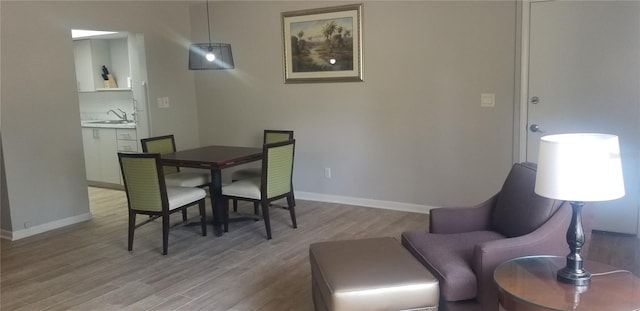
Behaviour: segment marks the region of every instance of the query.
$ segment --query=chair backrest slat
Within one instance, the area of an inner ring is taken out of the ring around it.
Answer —
[[[286,141],[264,145],[263,158],[264,163],[263,168],[263,184],[266,188],[265,190],[267,199],[291,192],[292,176],[295,148],[295,140],[288,140]]]
[[[294,132],[290,130],[264,130],[263,143],[264,144],[268,144],[285,141],[290,140],[294,138]]]
[[[143,150],[143,152],[164,154],[168,153],[172,153],[176,151],[174,136],[172,135],[161,136],[141,139],[141,143]],[[170,174],[174,173],[179,172],[179,168],[175,166],[166,166],[166,164],[163,168],[164,170],[164,174]]]
[[[130,210],[151,211],[158,212],[162,211],[163,205],[163,194],[162,190],[164,186],[162,180],[158,175],[163,173],[159,168],[160,162],[160,158],[159,154],[130,154],[120,153],[118,154]]]

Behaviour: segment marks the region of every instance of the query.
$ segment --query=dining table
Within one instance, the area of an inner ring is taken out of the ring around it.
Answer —
[[[196,148],[178,151],[171,153],[161,154],[161,160],[164,165],[192,168],[205,169],[210,170],[211,176],[211,186],[209,187],[212,209],[214,234],[220,237],[223,233],[222,227],[224,220],[224,204],[222,196],[222,169],[261,160],[263,156],[263,148],[213,145]]]

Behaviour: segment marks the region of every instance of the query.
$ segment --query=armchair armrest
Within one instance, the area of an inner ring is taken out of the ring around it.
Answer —
[[[493,279],[493,274],[498,265],[503,262],[518,257],[536,255],[554,255],[563,256],[568,253],[568,246],[565,238],[568,225],[571,219],[571,207],[565,203],[558,210],[550,219],[539,228],[528,234],[517,237],[497,240],[487,242],[477,245],[474,250],[473,269],[476,274],[478,282],[478,299],[482,305],[482,310],[498,310],[498,291]]]
[[[429,229],[430,233],[443,234],[448,234],[487,230],[489,227],[491,210],[497,198],[497,194],[486,201],[474,206],[468,207],[447,207],[432,209],[429,213]]]

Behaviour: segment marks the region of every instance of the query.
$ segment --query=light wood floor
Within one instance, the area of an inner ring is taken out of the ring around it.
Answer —
[[[90,221],[14,242],[1,240],[1,264],[0,309],[5,310],[301,310],[312,310],[308,256],[308,244],[319,241],[384,236],[398,237],[402,231],[413,229],[425,229],[428,222],[427,215],[298,200],[296,209],[299,229],[291,229],[288,211],[272,206],[272,218],[273,240],[266,240],[263,222],[231,223],[230,232],[221,237],[213,237],[210,226],[208,237],[199,236],[199,227],[178,226],[170,232],[168,256],[161,256],[161,225],[158,220],[137,229],[132,253],[126,250],[127,213],[124,193],[120,191],[89,188],[93,217]],[[640,244],[637,239],[596,233],[590,258],[631,270],[637,275],[640,271]],[[181,217],[177,214],[172,217],[173,223],[180,224]],[[252,213],[252,208],[245,204],[242,209]],[[192,208],[191,214],[196,220],[197,208]]]

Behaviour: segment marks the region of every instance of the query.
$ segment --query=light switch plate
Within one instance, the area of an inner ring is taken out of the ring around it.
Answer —
[[[169,98],[167,97],[162,97],[157,99],[158,108],[169,108]]]
[[[493,93],[482,93],[481,96],[481,107],[495,107],[495,94]]]

